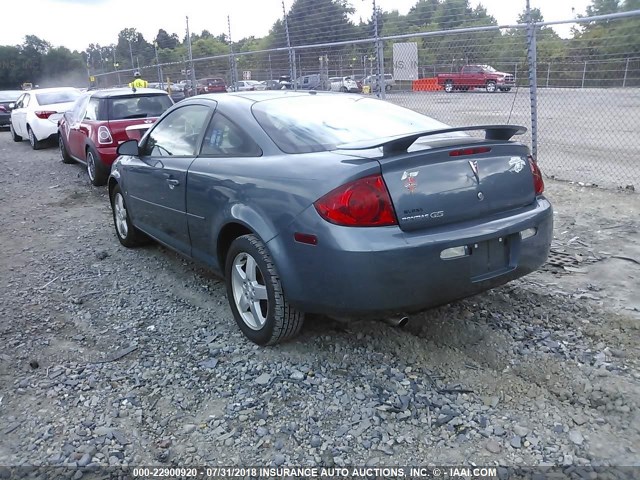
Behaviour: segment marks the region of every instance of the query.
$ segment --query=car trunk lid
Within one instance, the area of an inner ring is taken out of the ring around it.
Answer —
[[[152,117],[153,118],[135,119],[111,120],[109,122],[109,127],[113,140],[118,144],[131,139],[139,140],[144,134],[153,124],[158,118]]]
[[[535,194],[532,173],[528,163],[528,150],[525,145],[502,140],[510,131],[491,130],[486,139],[466,136],[449,136],[458,130],[471,130],[476,128],[448,129],[437,137],[430,137],[427,144],[417,144],[417,151],[406,152],[408,148],[421,135],[416,135],[403,142],[398,139],[381,144],[386,153],[379,161],[383,177],[392,200],[400,229],[410,231],[466,221],[528,205],[534,200]]]

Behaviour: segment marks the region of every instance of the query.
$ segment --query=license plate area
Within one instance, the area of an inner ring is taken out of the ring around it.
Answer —
[[[512,241],[509,236],[505,236],[476,243],[469,245],[469,252],[471,275],[471,281],[477,282],[503,274],[509,271],[513,270],[510,260],[511,254],[511,245]]]

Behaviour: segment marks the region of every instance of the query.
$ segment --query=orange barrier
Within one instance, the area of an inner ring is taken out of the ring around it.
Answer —
[[[438,91],[444,88],[437,83],[437,78],[424,78],[412,81],[412,91]]]

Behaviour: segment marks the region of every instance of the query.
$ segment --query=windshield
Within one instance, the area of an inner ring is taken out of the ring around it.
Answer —
[[[305,153],[338,149],[340,145],[430,130],[447,128],[448,125],[408,109],[379,100],[365,98],[322,95],[310,95],[306,97],[298,96],[280,98],[258,102],[252,108],[253,114],[258,122],[281,150],[287,153]]]
[[[37,101],[39,105],[46,105],[69,102],[74,102],[82,93],[78,90],[72,89],[74,90],[65,90],[52,92],[42,93],[36,93]]]
[[[498,71],[491,66],[485,65],[484,65],[483,67],[485,71],[490,72],[495,72]]]

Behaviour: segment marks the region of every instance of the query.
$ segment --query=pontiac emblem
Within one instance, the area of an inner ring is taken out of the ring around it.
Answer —
[[[410,172],[404,171],[403,175],[402,175],[401,179],[404,183],[405,188],[411,193],[414,193],[417,187],[417,182],[416,178],[419,173],[419,171]]]
[[[478,170],[478,162],[474,160],[473,161],[469,160],[468,162],[473,173],[475,177],[478,184],[480,183],[479,175]]]
[[[524,167],[525,165],[525,161],[520,157],[511,157],[509,164],[510,168],[508,169],[515,172],[515,173],[519,173]]]

